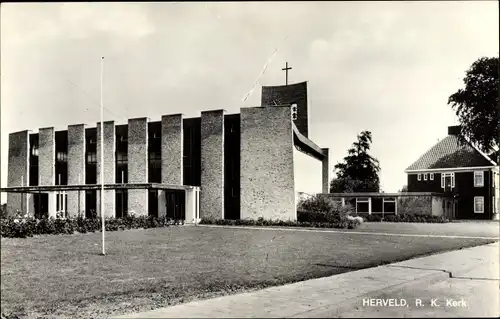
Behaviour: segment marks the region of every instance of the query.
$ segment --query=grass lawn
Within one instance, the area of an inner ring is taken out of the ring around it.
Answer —
[[[384,236],[338,233],[196,227],[189,226],[112,232],[107,233],[107,256],[100,256],[100,233],[38,237],[23,239],[1,239],[1,297],[2,313],[24,315],[31,317],[50,315],[84,318],[104,317],[138,311],[145,311],[199,298],[205,298],[223,294],[331,275],[381,264],[408,259],[415,256],[494,242],[490,240]]]

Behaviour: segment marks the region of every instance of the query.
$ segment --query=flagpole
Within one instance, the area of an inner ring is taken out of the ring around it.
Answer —
[[[104,145],[103,147],[104,142],[103,119],[103,81],[104,57],[101,57],[101,65],[100,88],[100,102],[101,106],[100,110],[101,124],[100,144],[101,144],[100,176],[101,184],[100,201],[100,205],[102,228],[102,255],[105,255],[105,229],[104,206],[104,177],[103,173],[104,169]]]

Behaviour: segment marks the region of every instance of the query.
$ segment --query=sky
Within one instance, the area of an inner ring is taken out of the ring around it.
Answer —
[[[66,129],[67,125],[83,123],[93,126],[100,120],[100,58],[104,56],[103,102],[106,109],[103,119],[125,124],[127,118],[148,116],[154,122],[164,114],[183,113],[185,117],[199,116],[202,110],[225,109],[228,114],[237,113],[241,107],[259,106],[261,85],[283,85],[285,81],[284,66],[287,61],[290,67],[289,83],[308,81],[310,112],[310,137],[318,146],[330,148],[330,169],[347,154],[347,150],[362,130],[371,130],[373,138],[371,154],[380,161],[382,191],[395,193],[407,182],[404,169],[447,133],[447,126],[459,123],[447,102],[449,96],[463,86],[464,73],[476,59],[483,56],[499,56],[499,7],[497,1],[375,2],[341,2],[135,3],[1,3],[1,186],[6,187],[7,173],[8,133],[18,131],[53,126],[57,129]],[[298,152],[295,157],[297,191],[321,192],[321,163]]]

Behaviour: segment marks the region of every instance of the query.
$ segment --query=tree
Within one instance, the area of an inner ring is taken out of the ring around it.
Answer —
[[[499,105],[499,57],[493,57],[491,58],[483,57],[475,61],[466,73],[464,80],[465,88],[459,90],[450,96],[448,102],[455,111],[461,125],[460,139],[462,143],[467,139],[483,151],[489,153],[496,146],[500,145]]]
[[[335,164],[335,171],[336,177],[330,182],[330,192],[335,193],[364,192],[378,192],[380,188],[380,182],[378,174],[380,170],[379,161],[368,153],[372,139],[371,132],[367,131],[363,131],[357,136],[357,140],[348,151],[348,155],[344,157],[343,162]]]

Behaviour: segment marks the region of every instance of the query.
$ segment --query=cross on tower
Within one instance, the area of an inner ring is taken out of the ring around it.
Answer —
[[[286,62],[286,67],[281,70],[285,71],[286,75],[286,85],[288,85],[288,70],[290,70],[293,68],[289,67],[288,66],[288,62]]]

